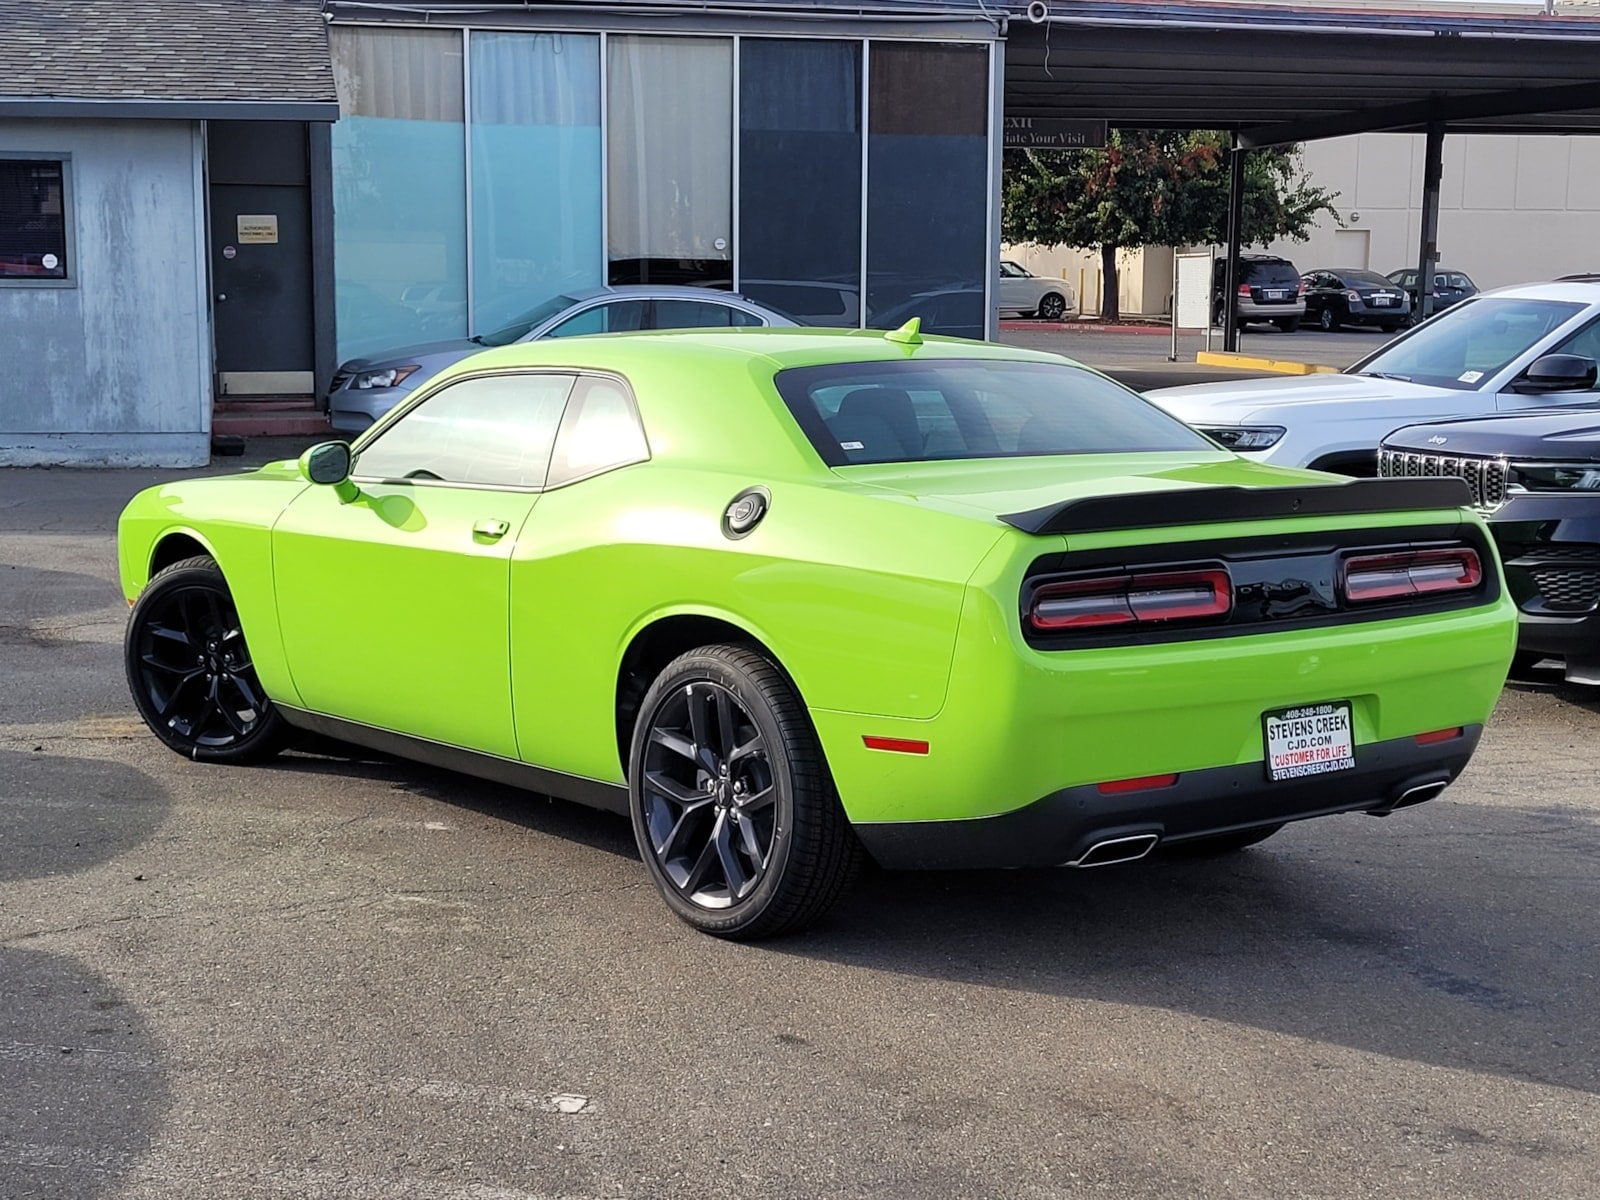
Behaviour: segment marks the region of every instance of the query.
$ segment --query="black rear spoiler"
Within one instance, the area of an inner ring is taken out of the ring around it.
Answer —
[[[1030,534],[1062,534],[1272,519],[1293,516],[1331,516],[1466,507],[1472,503],[1472,493],[1464,478],[1382,478],[1354,479],[1344,483],[1252,488],[1229,486],[1085,497],[1025,512],[1001,515],[1000,520]]]

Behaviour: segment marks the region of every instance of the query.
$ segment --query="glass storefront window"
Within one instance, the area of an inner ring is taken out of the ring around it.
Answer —
[[[745,38],[741,43],[740,84],[740,292],[805,324],[854,328],[860,324],[861,150],[860,98],[861,46],[860,42]]]
[[[459,31],[335,28],[329,31],[342,118],[333,125],[336,301],[339,350],[341,359],[434,339],[466,335],[466,200],[462,36]]]
[[[608,38],[607,91],[607,152],[609,227],[609,282],[616,284],[732,284],[732,108],[733,42],[723,38],[630,36]]]
[[[988,272],[989,46],[975,44],[875,42],[870,46],[867,253],[867,326],[895,328],[918,315],[926,330],[982,339],[985,329],[984,290]]]
[[[601,216],[600,52],[598,36],[474,31],[471,35],[470,120],[473,295],[472,331],[496,329],[553,295],[603,283]]]

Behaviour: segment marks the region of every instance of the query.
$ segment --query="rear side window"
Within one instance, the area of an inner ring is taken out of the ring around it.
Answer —
[[[709,302],[675,299],[657,299],[655,303],[655,328],[662,329],[715,328],[756,326],[762,324],[758,317],[727,305]]]
[[[951,359],[905,362],[837,364],[784,370],[775,377],[778,390],[821,458],[830,466],[981,458],[1130,452],[1215,451],[1212,443],[1126,388],[1081,368],[1048,363]]]
[[[586,375],[578,380],[557,435],[546,486],[552,488],[649,459],[649,448],[631,393],[619,378]]]

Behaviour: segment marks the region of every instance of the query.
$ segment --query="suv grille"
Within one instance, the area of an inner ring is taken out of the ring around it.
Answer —
[[[1466,480],[1472,493],[1474,507],[1485,513],[1494,512],[1507,502],[1509,464],[1505,458],[1480,458],[1440,455],[1383,448],[1379,451],[1378,473],[1380,477],[1457,477]]]

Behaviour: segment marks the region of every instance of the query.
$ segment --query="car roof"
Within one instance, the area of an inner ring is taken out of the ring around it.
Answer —
[[[1478,293],[1482,297],[1520,298],[1573,301],[1586,304],[1600,304],[1600,276],[1586,280],[1565,280],[1545,281],[1513,285]]]
[[[772,370],[835,363],[905,360],[909,358],[1027,361],[1057,363],[1068,361],[1059,355],[1007,345],[925,334],[920,346],[889,340],[884,329],[846,330],[810,327],[657,330],[531,341],[479,352],[463,362],[469,369],[564,366],[625,372],[631,365],[661,364],[698,357],[723,361],[764,361]]]
[[[726,289],[717,288],[662,284],[658,285],[602,285],[581,289],[568,290],[563,293],[577,303],[603,297],[707,300],[712,301],[733,299],[748,304],[757,304],[746,296]]]

